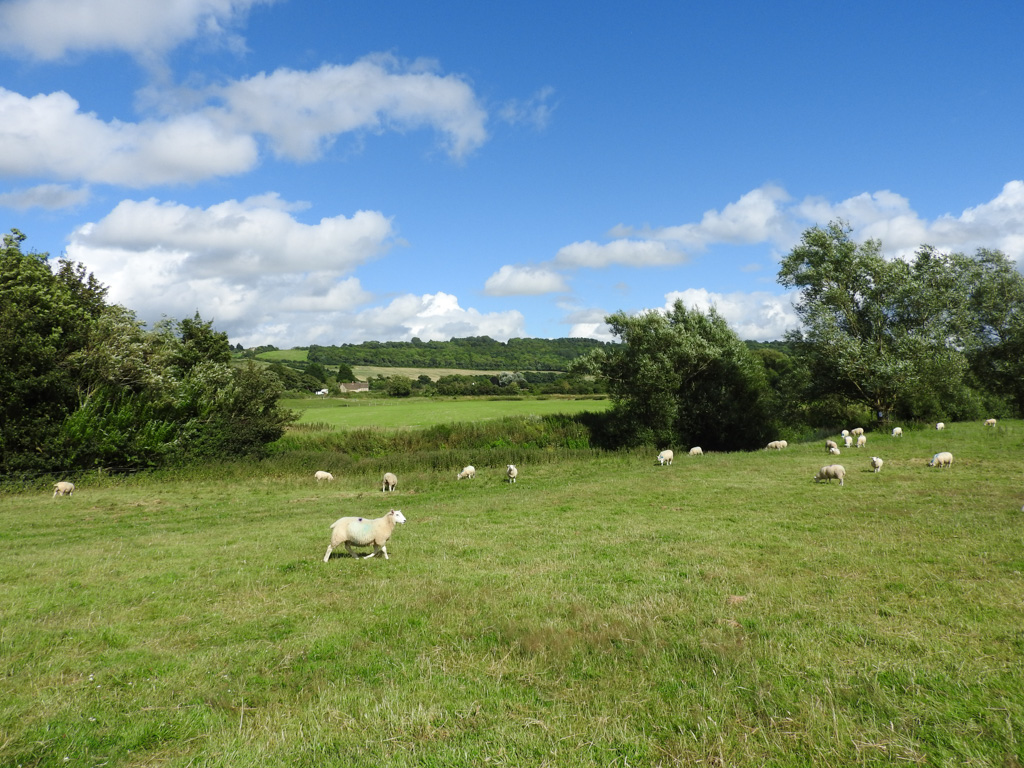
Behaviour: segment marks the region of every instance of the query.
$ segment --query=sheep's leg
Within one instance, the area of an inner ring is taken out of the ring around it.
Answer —
[[[324,557],[324,562],[328,562],[328,561],[333,550],[333,546],[329,545],[327,549],[326,553]]]
[[[358,553],[353,550],[350,542],[346,541],[345,546],[347,551],[350,556],[355,558],[359,558],[363,557],[363,553]]]

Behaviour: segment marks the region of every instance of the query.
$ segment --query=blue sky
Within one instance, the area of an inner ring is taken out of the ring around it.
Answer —
[[[809,226],[843,217],[859,239],[877,237],[892,258],[908,254],[924,243],[953,252],[998,247],[1021,264],[1024,248],[1024,4],[936,2],[517,3],[300,0],[0,0],[0,226],[27,234],[26,247],[81,262],[110,288],[109,297],[147,321],[200,314],[237,344],[290,346],[489,335],[493,338],[587,336],[609,340],[605,315],[667,307],[678,297],[691,306],[716,306],[743,339],[774,339],[796,324],[789,297],[775,281],[779,262]]]

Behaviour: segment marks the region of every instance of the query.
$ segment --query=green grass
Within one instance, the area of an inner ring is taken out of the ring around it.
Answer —
[[[996,431],[965,423],[893,438],[869,433],[867,449],[842,451],[847,485],[814,484],[810,476],[828,460],[822,441],[783,451],[679,456],[673,466],[657,467],[652,450],[521,466],[517,485],[502,482],[503,464],[477,465],[478,478],[455,482],[454,473],[412,468],[400,474],[397,493],[381,495],[377,474],[348,474],[327,485],[271,462],[121,479],[80,479],[74,497],[55,499],[44,493],[0,494],[0,766],[375,766],[942,765],[1019,766],[1024,758],[1024,500],[1020,461],[1024,423],[1004,421]],[[343,515],[379,516],[394,505],[409,518],[388,543],[391,560],[322,559],[333,520]],[[957,457],[950,470],[929,469],[925,461],[941,449]],[[869,472],[870,454],[887,460],[881,474]]]
[[[396,428],[419,428],[455,422],[475,422],[503,418],[509,416],[547,415],[559,413],[602,412],[610,407],[611,401],[606,399],[530,398],[509,400],[480,398],[369,398],[359,394],[346,398],[312,398],[282,399],[281,405],[300,412],[299,424],[319,423],[329,427],[349,429],[365,427]]]

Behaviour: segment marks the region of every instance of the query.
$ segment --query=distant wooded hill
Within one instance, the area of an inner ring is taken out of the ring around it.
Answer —
[[[408,342],[393,341],[381,342],[374,341],[336,346],[313,345],[308,348],[308,362],[326,365],[358,365],[423,368],[451,368],[473,370],[509,370],[565,371],[572,360],[593,349],[604,346],[606,342],[584,338],[541,339],[537,338],[514,338],[504,343],[485,336],[425,342],[415,338]]]

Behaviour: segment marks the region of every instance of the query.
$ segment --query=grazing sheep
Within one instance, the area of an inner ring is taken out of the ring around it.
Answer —
[[[467,465],[462,471],[457,474],[457,481],[464,478],[468,478],[472,479],[475,478],[476,469],[471,465]]]
[[[782,450],[788,447],[788,442],[784,440],[776,440],[778,441],[773,441],[767,444],[766,450]]]
[[[945,424],[943,422],[939,422],[935,425],[937,430],[942,430],[945,428]]]
[[[515,483],[517,478],[518,470],[514,465],[510,464],[507,467],[506,473],[509,483]]]
[[[397,485],[397,479],[396,475],[390,472],[386,472],[383,476],[382,488],[382,492],[394,491]]]
[[[863,448],[866,444],[866,436],[862,434],[857,437],[857,448]]]
[[[883,464],[883,459],[876,457],[871,457],[870,464],[874,471],[876,473],[880,472]]]
[[[844,485],[845,469],[842,465],[836,464],[823,466],[814,477],[815,483],[821,480],[825,480],[830,483],[832,479],[838,479],[841,486]]]
[[[330,472],[324,471],[317,471],[315,474],[315,478],[318,483],[325,480],[328,481],[334,481],[334,476]]]
[[[65,496],[63,495],[71,496],[75,488],[74,484],[69,482],[62,481],[54,484],[54,491],[53,496]]]
[[[864,434],[864,429],[862,428],[855,428],[849,433],[853,436],[859,436]]]
[[[324,562],[328,561],[334,548],[344,543],[349,554],[354,557],[361,557],[358,553],[352,551],[351,546],[374,546],[374,551],[365,557],[373,557],[383,552],[385,559],[389,559],[385,546],[397,524],[405,523],[406,519],[400,510],[391,510],[387,515],[376,519],[367,519],[360,517],[343,517],[334,522],[330,527],[332,531],[331,540],[324,557]]]
[[[840,455],[840,450],[837,446],[836,446],[829,447],[828,452],[831,455]]]
[[[703,455],[703,451],[701,447],[696,446],[689,449],[689,455],[694,456],[699,456]]]
[[[841,436],[845,438],[849,436],[850,434],[849,430],[844,429],[841,433]]]
[[[989,418],[984,421],[984,426],[989,426],[993,427],[997,426],[997,419],[993,418]]]
[[[939,452],[934,455],[932,459],[928,464],[928,466],[937,466],[949,468],[952,464],[953,460],[953,455],[949,452]]]
[[[671,450],[664,450],[657,455],[657,459],[660,465],[668,464],[671,465],[673,461],[674,456],[674,452]]]
[[[891,434],[892,437],[903,437],[903,431],[901,427],[894,427]]]
[[[826,440],[826,448],[829,449],[834,448],[838,448],[838,446],[836,442],[832,440]]]
[[[844,443],[845,447],[849,448],[852,447],[853,441],[852,437],[850,435],[846,435],[845,437],[844,435]]]

